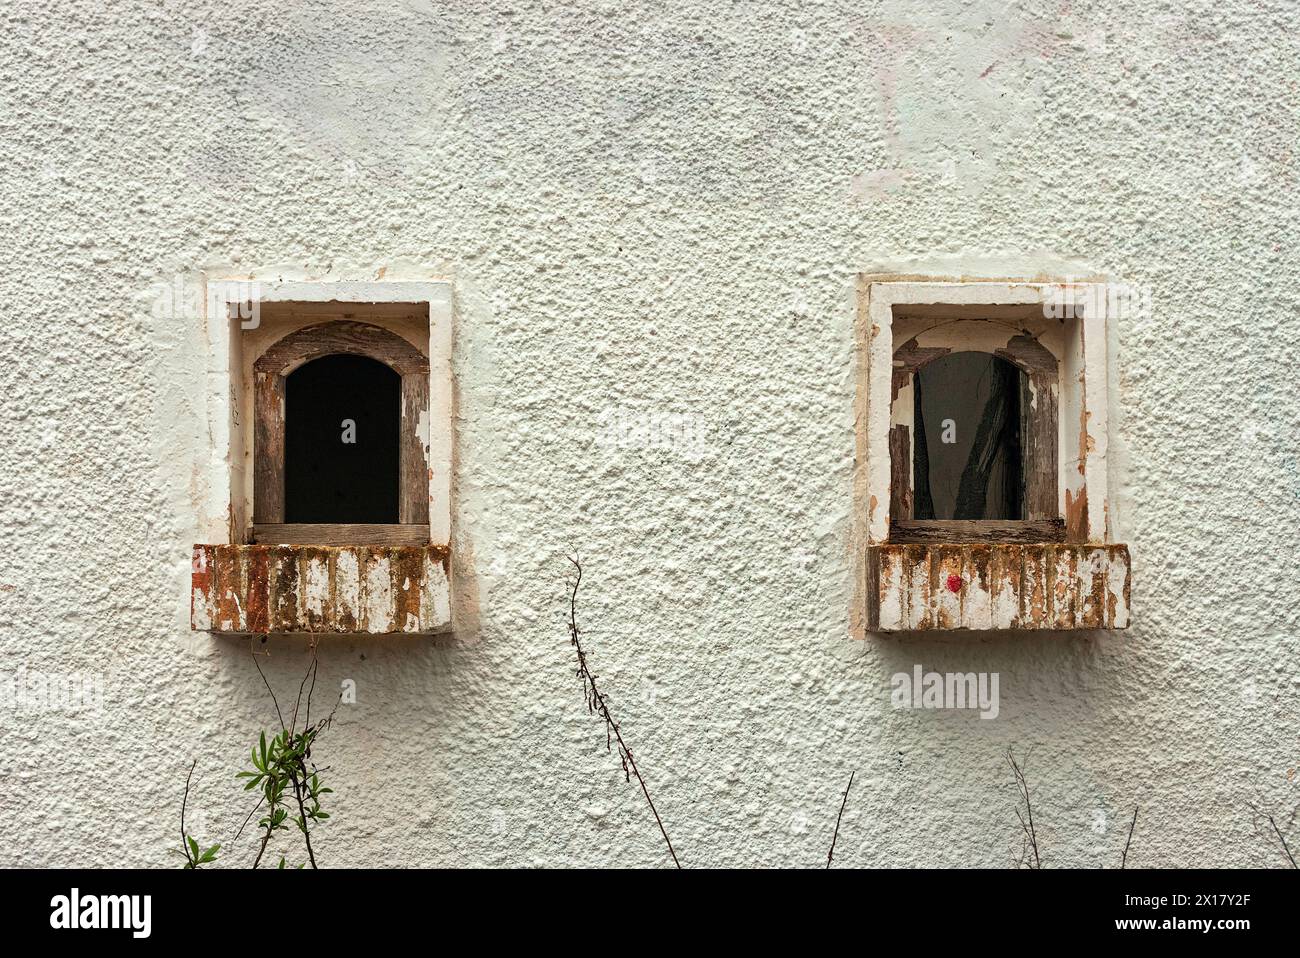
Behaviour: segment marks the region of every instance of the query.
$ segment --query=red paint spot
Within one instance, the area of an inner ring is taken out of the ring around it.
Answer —
[[[963,582],[962,578],[958,575],[954,574],[950,574],[947,578],[946,586],[952,593],[960,593]]]

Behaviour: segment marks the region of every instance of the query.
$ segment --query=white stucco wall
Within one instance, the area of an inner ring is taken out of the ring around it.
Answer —
[[[3,441],[0,446],[0,669],[100,675],[102,711],[0,710],[1,864],[166,864],[187,767],[197,757],[191,822],[208,841],[227,841],[247,808],[233,774],[274,714],[243,642],[188,631],[189,554],[210,469],[203,328],[189,312],[157,310],[159,288],[203,275],[450,278],[457,305],[454,512],[458,632],[454,638],[323,642],[319,689],[357,683],[316,758],[331,767],[333,818],[315,840],[323,862],[340,865],[662,865],[666,860],[653,821],[585,711],[562,621],[566,549],[580,550],[589,576],[582,609],[592,656],[684,865],[821,864],[845,779],[857,770],[835,857],[845,865],[1007,865],[1019,847],[1005,748],[1027,751],[1046,865],[1116,865],[1133,805],[1142,805],[1132,864],[1277,865],[1280,854],[1252,825],[1248,801],[1294,809],[1300,620],[1295,596],[1300,494],[1296,360],[1297,39],[1290,4],[1214,1],[1173,9],[1134,3],[640,3],[336,2],[331,8],[255,3],[64,3],[10,10],[0,31]],[[861,271],[998,276],[1101,274],[1149,289],[1152,309],[1118,323],[1113,477],[1134,565],[1133,628],[1117,635],[1003,635],[857,641],[850,638],[855,276]],[[1000,673],[1000,717],[890,708],[889,677],[913,667]],[[282,697],[292,697],[309,657],[305,641],[272,637],[264,667]]]

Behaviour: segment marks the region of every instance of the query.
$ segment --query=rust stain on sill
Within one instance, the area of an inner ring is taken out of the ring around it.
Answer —
[[[211,545],[199,544],[193,549],[191,589],[191,628],[195,630],[243,634],[292,633],[341,633],[370,634],[436,632],[445,629],[450,573],[450,548],[446,545],[416,546]],[[441,567],[441,576],[430,571],[434,564]],[[349,571],[345,578],[343,567],[346,559]]]

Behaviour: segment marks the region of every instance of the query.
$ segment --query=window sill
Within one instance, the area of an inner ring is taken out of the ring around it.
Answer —
[[[429,541],[429,524],[425,523],[395,524],[258,523],[253,526],[253,542],[260,544],[279,544],[345,546],[412,546],[427,545]]]
[[[1060,518],[1032,520],[927,520],[897,519],[891,520],[889,531],[889,544],[949,544],[966,543],[975,544],[1014,543],[1041,544],[1065,541],[1065,522]]]
[[[192,549],[191,630],[227,634],[304,633],[364,634],[435,633],[451,629],[448,548],[441,546],[197,545]]]
[[[1129,553],[1126,545],[1065,545],[1052,542],[1014,545],[875,545],[867,548],[868,631],[893,632],[936,630],[1079,630],[1119,629],[1128,628],[1131,578]]]

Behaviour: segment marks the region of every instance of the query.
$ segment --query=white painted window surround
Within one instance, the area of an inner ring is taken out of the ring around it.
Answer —
[[[866,278],[859,286],[859,317],[865,328],[864,358],[865,388],[859,399],[859,460],[865,470],[859,482],[868,543],[887,542],[890,507],[889,431],[893,414],[891,390],[895,350],[915,335],[923,345],[962,342],[970,349],[983,350],[981,324],[992,333],[992,324],[978,318],[960,319],[973,314],[1029,307],[1040,328],[1040,341],[1057,357],[1060,367],[1058,497],[1062,516],[1066,515],[1067,495],[1076,501],[1084,492],[1089,507],[1081,541],[1098,544],[1108,543],[1115,522],[1107,475],[1109,416],[1107,337],[1107,286],[1103,283],[895,281],[874,281]]]
[[[1108,310],[1116,308],[1110,283],[936,279],[860,275],[857,288],[858,393],[852,541],[857,569],[852,616],[854,634],[940,630],[1057,629],[1126,628],[1129,622],[1129,557],[1127,547],[1115,541],[1118,525],[1109,467],[1111,409]],[[910,420],[910,409],[894,407],[895,351],[914,338],[916,347],[995,352],[1018,330],[1028,333],[1057,360],[1057,493],[1059,516],[1065,520],[1065,542],[1000,547],[993,542],[926,546],[901,545],[890,541],[891,491],[890,428],[899,419]]]
[[[244,356],[245,339],[256,334],[261,303],[428,304],[428,340],[417,344],[427,349],[430,371],[428,416],[419,430],[428,449],[430,543],[448,547],[451,529],[451,494],[453,381],[451,372],[453,308],[451,283],[442,280],[349,281],[345,280],[285,281],[233,277],[209,280],[204,298],[207,347],[207,432],[209,439],[206,490],[200,521],[202,541],[215,544],[242,542],[251,516],[252,493],[251,430],[251,386],[245,374],[255,356]]]

